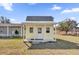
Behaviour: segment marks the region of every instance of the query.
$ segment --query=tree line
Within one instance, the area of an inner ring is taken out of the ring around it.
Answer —
[[[66,34],[71,30],[75,28],[76,30],[78,23],[74,20],[70,19],[66,19],[63,21],[59,22],[59,26],[56,28],[61,31],[65,31],[66,33]]]

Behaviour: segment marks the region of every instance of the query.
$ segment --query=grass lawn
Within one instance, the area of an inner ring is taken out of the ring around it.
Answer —
[[[52,43],[48,44],[49,43],[42,44],[32,45],[28,44],[30,45],[29,49],[28,46],[25,44],[24,44],[22,39],[0,39],[0,54],[3,55],[1,54],[6,55],[45,55],[43,54],[48,55],[52,55],[50,54],[56,55],[54,54],[58,55],[56,54],[62,54],[60,55],[64,54],[71,55],[75,54],[79,55],[79,37],[72,36],[68,36],[56,35],[55,37],[57,38],[57,42],[56,43]]]
[[[64,35],[56,35],[54,36],[58,39],[60,39],[72,42],[77,43],[79,43],[79,37],[78,36],[74,36]]]
[[[6,55],[7,54],[11,55],[11,54],[15,55],[14,54],[18,55],[16,54],[26,54],[26,48],[25,44],[24,44],[22,39],[0,39],[0,54]]]

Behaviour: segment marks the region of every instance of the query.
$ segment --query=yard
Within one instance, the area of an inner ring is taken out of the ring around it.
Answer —
[[[57,42],[51,43],[44,43],[35,45],[33,44],[34,45],[29,44],[27,44],[31,46],[29,48],[25,43],[24,44],[22,39],[0,39],[0,54],[3,55],[1,54],[6,55],[45,55],[43,54],[48,55],[53,55],[51,54],[56,55],[54,54],[58,55],[56,54],[62,54],[60,55],[65,54],[69,54],[70,55],[75,54],[79,55],[79,37],[72,36],[68,36],[56,35],[55,37],[57,38]]]

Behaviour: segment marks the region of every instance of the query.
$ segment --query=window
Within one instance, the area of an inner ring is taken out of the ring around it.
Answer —
[[[30,27],[30,33],[33,33],[33,29],[34,28]]]
[[[44,40],[42,39],[34,39],[37,40]]]
[[[50,33],[50,28],[48,28],[50,27],[46,28],[46,33]]]
[[[30,40],[35,40],[33,38]]]
[[[38,28],[38,33],[42,33],[42,28]]]

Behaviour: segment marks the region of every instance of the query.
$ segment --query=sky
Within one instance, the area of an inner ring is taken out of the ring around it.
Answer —
[[[29,16],[50,16],[54,17],[54,22],[59,22],[65,20],[66,18],[70,18],[78,22],[79,24],[79,3],[0,3],[0,16],[3,16],[8,18],[12,21],[10,22],[17,23],[21,23],[26,21],[26,17]]]

